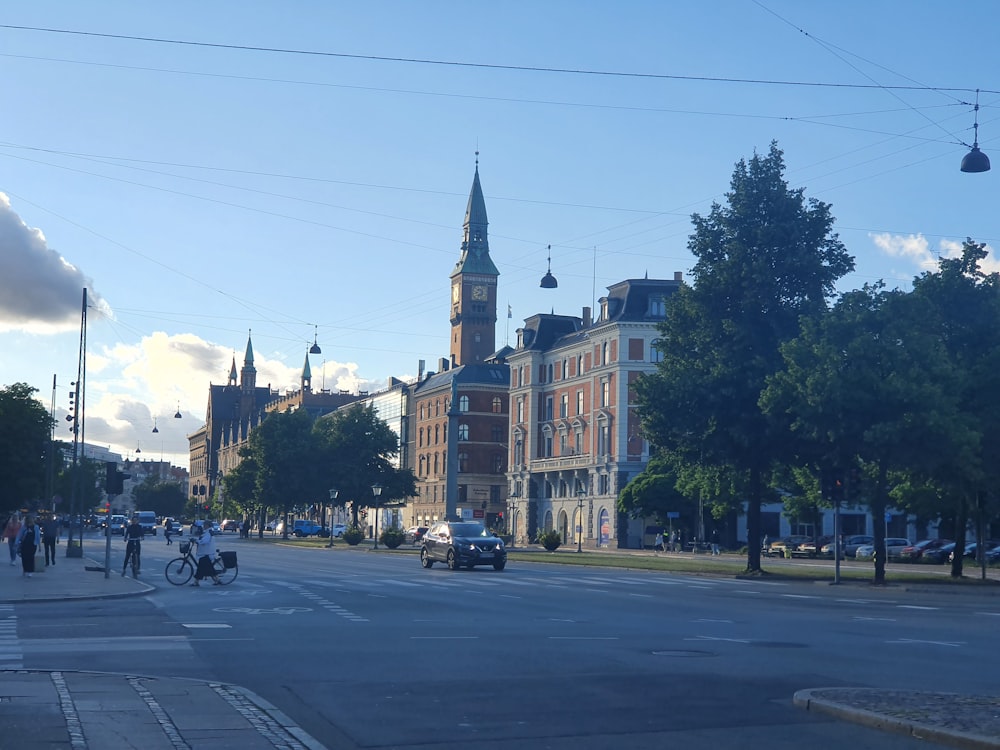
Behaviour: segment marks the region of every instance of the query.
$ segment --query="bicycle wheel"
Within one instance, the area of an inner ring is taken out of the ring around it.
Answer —
[[[231,568],[226,568],[220,558],[217,558],[214,563],[215,571],[221,585],[227,585],[235,580],[238,574],[238,565]]]
[[[133,577],[136,579],[140,571],[140,554],[137,552],[133,552],[131,559],[131,566]]]
[[[168,581],[174,585],[184,585],[191,579],[194,573],[194,567],[188,558],[184,557],[178,557],[168,563],[165,569],[165,575]]]

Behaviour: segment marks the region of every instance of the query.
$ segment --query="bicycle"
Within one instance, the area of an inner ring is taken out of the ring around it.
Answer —
[[[165,569],[165,577],[171,584],[180,586],[189,582],[195,573],[197,566],[197,561],[192,552],[192,541],[184,541],[179,543],[179,550],[183,555],[168,562]],[[215,573],[221,585],[227,585],[236,579],[238,575],[238,567],[235,551],[223,551],[218,553],[213,563]]]
[[[130,550],[128,542],[126,545],[126,558],[123,565],[122,576],[124,576],[126,568],[131,564],[131,569],[133,578],[137,578],[140,571],[141,555],[141,543],[137,540],[133,540],[135,543]]]

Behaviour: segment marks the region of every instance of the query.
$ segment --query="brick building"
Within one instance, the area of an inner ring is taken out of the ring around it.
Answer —
[[[642,373],[653,372],[659,355],[653,345],[657,338],[657,325],[665,317],[665,299],[682,284],[679,272],[673,280],[629,279],[610,286],[606,297],[601,297],[596,321],[586,307],[581,317],[549,314],[532,315],[517,332],[516,346],[506,357],[510,369],[509,516],[516,542],[533,538],[538,531],[559,530],[565,543],[607,546],[634,547],[641,546],[642,525],[632,530],[616,510],[617,493],[643,469],[648,460],[648,447],[640,436],[632,384]]]

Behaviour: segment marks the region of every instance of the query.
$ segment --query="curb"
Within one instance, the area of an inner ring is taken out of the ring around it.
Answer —
[[[796,691],[793,696],[793,703],[808,711],[815,711],[848,721],[874,728],[885,730],[923,740],[927,740],[950,746],[972,750],[995,750],[1000,747],[1000,737],[993,737],[940,727],[909,719],[903,719],[866,709],[858,708],[818,694],[849,694],[857,690],[850,688],[815,688]],[[934,695],[943,702],[957,695],[943,693]]]

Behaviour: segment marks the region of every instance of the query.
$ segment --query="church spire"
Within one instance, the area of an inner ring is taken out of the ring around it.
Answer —
[[[478,170],[478,150],[474,177],[467,204],[463,228],[463,239],[460,258],[453,272],[453,276],[458,273],[472,273],[500,275],[489,254],[488,235],[488,221],[485,203]]]
[[[301,384],[303,393],[311,391],[311,378],[312,380],[311,369],[309,359],[309,353],[307,352],[305,356],[305,360],[301,376]]]
[[[254,358],[251,339],[249,330],[248,333],[248,338],[243,367],[241,371],[241,378],[240,385],[242,390],[246,393],[253,392],[256,386],[256,370],[254,366]]]

